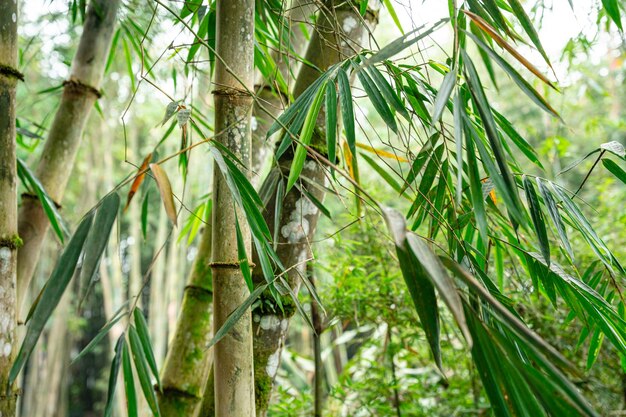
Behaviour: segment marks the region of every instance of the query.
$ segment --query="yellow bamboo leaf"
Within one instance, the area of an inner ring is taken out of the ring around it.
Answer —
[[[149,165],[152,172],[157,183],[167,216],[174,225],[177,225],[177,215],[172,192],[171,184],[165,171],[157,164],[154,163]]]
[[[369,152],[371,152],[379,156],[388,158],[393,159],[399,162],[409,162],[408,160],[400,156],[394,154],[390,152],[374,148],[365,144],[360,143],[356,143],[356,147],[360,148]]]

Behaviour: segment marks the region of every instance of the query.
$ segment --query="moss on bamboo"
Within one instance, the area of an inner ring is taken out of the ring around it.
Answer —
[[[22,246],[24,242],[23,241],[19,236],[20,235],[15,234],[6,238],[0,238],[0,247],[5,247],[11,249],[18,249]]]
[[[261,316],[274,315],[280,318],[290,318],[296,313],[296,306],[294,300],[288,296],[281,296],[280,299],[282,306],[278,304],[278,303],[270,291],[266,290],[260,295],[258,303],[254,309],[253,313]]]

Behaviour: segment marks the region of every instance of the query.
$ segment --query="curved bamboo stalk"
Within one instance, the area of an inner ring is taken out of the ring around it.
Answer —
[[[109,52],[120,0],[92,0],[88,7],[84,25],[77,52],[73,60],[70,78],[64,84],[64,89],[60,104],[49,132],[36,173],[47,193],[57,204],[61,203],[67,183],[71,174],[86,122],[93,106],[100,94],[99,90]],[[25,243],[18,251],[17,290],[18,306],[21,306],[37,263],[42,244],[49,226],[49,221],[41,205],[36,197],[24,194],[19,214],[19,233]]]
[[[16,160],[16,83],[23,78],[17,69],[18,42],[17,27],[18,4],[16,0],[0,0],[0,386],[3,390],[0,394],[0,415],[11,417],[16,414],[16,395],[8,384],[8,378],[16,350],[16,289],[17,249],[21,241],[18,235],[17,222],[17,183]]]

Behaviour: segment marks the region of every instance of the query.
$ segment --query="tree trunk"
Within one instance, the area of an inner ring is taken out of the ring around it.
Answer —
[[[16,84],[22,77],[17,68],[18,39],[17,30],[17,17],[18,9],[16,0],[0,0],[0,199],[0,390],[0,415],[11,417],[16,414],[16,394],[12,387],[8,387],[8,377],[16,351],[16,287],[17,249],[21,242],[17,232],[17,187],[16,154]]]
[[[312,65],[303,65],[298,76],[294,89],[294,96],[297,97],[320,76],[320,70],[324,71],[362,48],[368,29],[362,25],[358,10],[351,2],[337,1],[328,1],[324,3],[329,10],[319,15],[305,58]],[[271,295],[264,293],[265,302],[260,304],[264,308],[253,311],[254,340],[255,383],[257,388],[257,416],[262,417],[266,415],[273,385],[287,333],[288,322],[295,311],[294,307],[282,310],[276,305]],[[277,252],[285,268],[289,269],[288,282],[297,295],[300,285],[300,277],[306,273],[306,262],[312,255],[310,246],[314,236],[319,215],[319,209],[295,187],[283,198]],[[310,158],[305,165],[301,175],[311,180],[300,184],[311,194],[321,202],[325,194],[320,187],[307,186],[310,183],[324,184],[326,179],[323,167]],[[312,138],[311,147],[321,150],[325,149],[325,128],[323,111],[321,112]],[[276,191],[265,209],[264,217],[268,225],[274,225]],[[287,151],[279,161],[279,167],[286,179],[292,163],[293,154]],[[256,283],[265,282],[260,271],[255,270],[253,278]],[[374,22],[376,17],[374,13],[368,12],[365,17],[369,24]],[[283,306],[293,306],[293,300],[284,299]]]
[[[36,172],[38,178],[53,201],[60,204],[71,173],[87,119],[96,100],[100,95],[99,89],[110,47],[117,11],[121,0],[92,0],[89,5],[78,49],[73,61],[70,78],[64,84],[64,89],[60,104],[49,132]],[[20,306],[32,277],[39,255],[42,243],[49,226],[48,218],[36,196],[24,195],[19,215],[19,232],[25,242],[18,252],[17,293]]]
[[[250,92],[254,86],[254,0],[217,0],[216,47],[217,56],[213,94],[215,105],[215,132],[224,132],[215,137],[249,168],[250,166],[252,96]],[[251,254],[251,235],[242,210],[236,207],[225,178],[218,169],[214,169],[213,185],[212,240],[212,259],[214,328],[219,329],[234,310],[244,303],[250,292],[243,278],[239,263],[236,224],[238,218],[246,254]],[[249,310],[214,347],[215,407],[215,417],[255,416],[252,347],[252,330],[251,315]]]

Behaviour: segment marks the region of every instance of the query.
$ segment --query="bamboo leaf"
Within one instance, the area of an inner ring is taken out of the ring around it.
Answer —
[[[529,206],[534,229],[539,241],[542,254],[549,267],[550,264],[550,247],[542,211],[539,202],[539,200],[534,187],[528,176],[523,176],[523,184]]]
[[[56,205],[49,196],[40,182],[21,158],[17,158],[17,171],[20,178],[22,178],[28,187],[35,192],[54,231],[61,243],[64,243],[65,237],[69,235],[66,225],[57,209]]]
[[[542,45],[538,34],[519,0],[507,0],[514,14],[520,22],[522,26],[532,42],[548,64],[550,66],[550,61]]]
[[[148,372],[148,366],[147,362],[140,338],[134,326],[129,326],[129,341],[135,367],[144,396],[154,416],[157,417],[161,416],[155,393],[152,385],[150,376]]]
[[[457,75],[455,69],[451,69],[446,75],[443,80],[442,84],[436,96],[434,104],[432,120],[432,127],[438,123],[449,101],[451,94],[456,83]]]
[[[386,79],[382,74],[375,66],[370,66],[366,71],[370,74],[373,81],[380,91],[387,102],[393,107],[395,111],[401,114],[405,119],[409,120],[410,116],[405,105]]]
[[[362,153],[361,156],[385,181],[395,191],[399,194],[403,191],[399,183],[391,176],[387,170],[380,166],[371,158],[365,154]]]
[[[337,139],[336,135],[337,127],[337,94],[334,82],[329,82],[326,87],[326,99],[325,103],[326,113],[326,136],[329,161],[334,164],[336,161],[336,145]]]
[[[145,240],[147,236],[148,220],[149,202],[150,193],[151,189],[148,189],[145,194],[144,199],[142,203],[141,216],[141,225],[142,235],[144,239]]]
[[[129,417],[138,417],[138,411],[136,394],[133,371],[132,372],[131,357],[127,343],[123,343],[122,354],[122,362],[126,399],[127,409]]]
[[[358,71],[358,77],[365,91],[376,110],[382,118],[385,123],[396,133],[398,130],[397,124],[394,116],[386,102],[378,89],[366,71]]]
[[[152,159],[153,154],[149,153],[144,159],[141,165],[138,170],[138,173],[134,180],[132,184],[127,198],[127,202],[124,208],[124,212],[127,210],[132,199],[145,179],[146,171],[150,162]]]
[[[116,388],[119,371],[122,360],[123,353],[122,352],[123,346],[125,342],[125,336],[123,332],[118,339],[115,348],[115,355],[111,364],[111,367],[108,384],[107,399],[105,406],[104,413],[104,417],[110,417],[112,413],[113,409],[113,400]]]
[[[30,356],[42,332],[45,325],[59,302],[75,271],[77,263],[93,221],[93,212],[89,212],[83,219],[59,259],[49,279],[29,322],[21,347],[9,374],[9,387],[13,384],[22,368]]]
[[[244,279],[250,291],[253,291],[254,287],[254,284],[252,280],[251,272],[242,233],[237,214],[235,212],[236,224],[236,233],[238,254],[238,258],[240,266],[241,271]]]
[[[95,274],[109,239],[112,227],[119,210],[120,202],[120,197],[115,191],[103,198],[95,216],[93,227],[93,232],[89,234],[85,243],[85,253],[82,265],[80,277],[81,287],[85,289],[83,293],[86,297],[86,290],[89,286]]]
[[[492,49],[471,33],[466,34],[478,45],[480,49],[486,52],[511,78],[526,95],[542,109],[555,117],[560,119],[560,116],[556,110],[531,86],[515,69]]]
[[[602,0],[602,3],[606,11],[608,16],[612,19],[620,30],[623,31],[623,27],[622,25],[619,7],[619,0]]]
[[[439,368],[443,372],[441,357],[439,314],[437,306],[437,300],[433,283],[426,275],[424,270],[416,259],[407,242],[407,234],[405,221],[403,216],[395,210],[386,208],[383,212],[387,226],[395,242],[396,251],[404,279],[412,299],[422,326],[424,330],[436,363]]]
[[[306,160],[307,150],[305,146],[310,144],[316,124],[326,90],[325,85],[322,85],[317,92],[312,104],[307,113],[299,140],[290,170],[286,188],[286,193],[288,193],[291,189],[300,175]]]
[[[119,314],[111,320],[104,326],[100,330],[96,335],[82,351],[71,361],[70,365],[72,365],[78,361],[87,354],[92,351],[95,346],[105,337],[114,325],[120,321],[123,316],[122,314]]]
[[[625,184],[626,184],[626,172],[613,161],[609,159],[602,159],[602,164],[603,162],[604,167]]]
[[[405,158],[400,156],[394,153],[379,149],[377,149],[365,144],[356,142],[356,147],[375,154],[379,156],[395,160],[399,162],[410,162]]]
[[[449,21],[448,17],[440,20],[424,32],[418,33],[420,31],[426,26],[424,25],[421,26],[393,41],[368,58],[361,64],[360,68],[365,68],[379,62],[385,61],[431,34]]]
[[[505,49],[538,78],[554,89],[556,89],[553,83],[532,64],[503,39],[492,26],[479,16],[467,10],[463,9],[463,12],[482,30],[500,46]]]
[[[143,313],[139,307],[135,307],[133,312],[134,322],[145,357],[152,373],[157,381],[158,388],[162,391],[161,381],[160,381],[158,369],[152,348],[151,338],[149,334],[148,325],[143,314]]]
[[[550,190],[541,179],[537,178],[536,181],[541,195],[549,215],[566,250],[571,260],[574,261],[574,254],[571,245],[567,236],[567,233],[559,212],[558,208]]]
[[[338,83],[342,118],[346,135],[346,139],[351,151],[354,156],[356,151],[355,146],[356,141],[355,136],[355,128],[353,102],[350,83],[346,73],[342,68],[338,72],[337,77]]]
[[[614,141],[610,141],[612,142],[607,142],[600,145],[600,149],[608,151],[621,158],[626,158],[626,150],[624,146],[620,142]]]
[[[177,216],[171,185],[168,177],[165,171],[158,164],[152,163],[149,166],[156,180],[166,213],[171,222],[176,226],[177,224]]]
[[[392,19],[397,27],[403,35],[405,34],[399,19],[395,10],[390,0],[383,0],[383,3],[385,7],[388,11]]]
[[[232,328],[262,293],[269,286],[269,282],[264,284],[259,285],[238,308],[233,311],[223,324],[216,332],[214,336],[208,344],[206,348],[210,348],[220,341]]]

